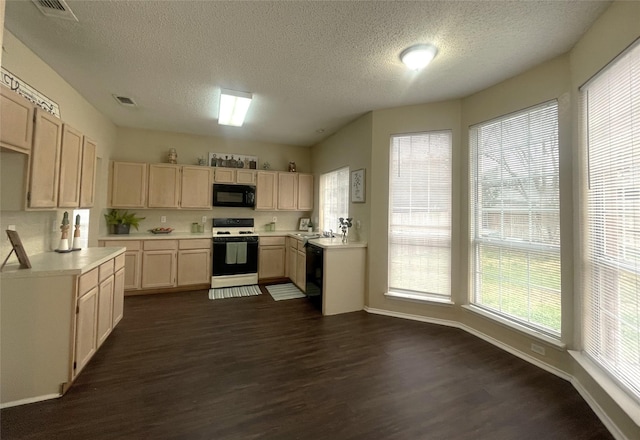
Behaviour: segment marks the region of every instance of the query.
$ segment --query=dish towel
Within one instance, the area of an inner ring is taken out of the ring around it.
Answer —
[[[245,242],[238,242],[240,243],[236,243],[237,247],[237,254],[236,263],[239,264],[246,264],[247,262],[247,243]]]
[[[228,264],[236,264],[237,262],[238,250],[238,245],[242,243],[231,242],[227,242],[229,243],[226,243],[226,248],[225,263]],[[245,249],[245,254],[246,254],[246,250]],[[245,261],[246,259],[246,255],[245,256]]]

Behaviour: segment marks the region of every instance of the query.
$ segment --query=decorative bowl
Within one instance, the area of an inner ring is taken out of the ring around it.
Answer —
[[[172,232],[174,230],[171,228],[163,228],[157,227],[159,228],[153,228],[148,231],[154,234],[168,234]]]

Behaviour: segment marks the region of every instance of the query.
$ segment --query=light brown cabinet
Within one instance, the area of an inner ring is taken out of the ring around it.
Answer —
[[[80,196],[79,208],[89,208],[94,206],[96,173],[97,157],[97,146],[96,142],[90,139],[85,136],[83,140],[81,173]]]
[[[63,125],[61,120],[40,109],[36,109],[35,113],[34,134],[30,163],[29,178],[29,187],[27,197],[27,207],[32,208],[56,208],[58,204],[58,195],[61,145]]]
[[[215,171],[214,176],[214,182],[217,183],[241,184],[256,185],[256,170],[251,170],[228,168],[214,168]]]
[[[238,169],[236,172],[236,184],[255,185],[256,183],[257,171],[253,170]]]
[[[286,237],[261,237],[259,244],[259,251],[258,274],[258,279],[283,278],[286,274],[286,266],[285,262],[286,256]]]
[[[97,321],[97,347],[101,346],[113,329],[113,313],[114,291],[114,259],[100,265],[99,270],[98,308]]]
[[[211,280],[211,269],[212,247],[211,239],[195,239],[191,240],[179,240],[178,249],[178,273],[177,286],[186,286],[202,284],[210,284]]]
[[[147,199],[147,177],[148,167],[146,163],[123,162],[114,162],[111,163],[110,182],[110,192],[111,196],[109,206],[116,208],[141,208],[146,207]]]
[[[196,209],[211,209],[212,201],[213,169],[209,167],[195,166],[182,166],[181,194],[181,208]]]
[[[0,86],[0,113],[2,116],[0,119],[0,146],[9,149],[24,153],[28,153],[31,151],[35,108],[33,104],[25,98],[15,92],[4,86]]]
[[[178,208],[180,205],[181,183],[181,166],[169,164],[150,164],[148,170],[148,207],[153,208]]]
[[[286,173],[280,172],[278,175],[278,197],[277,206],[278,210],[297,210],[298,186],[298,177],[297,173]]]
[[[114,290],[112,328],[115,328],[123,317],[124,311],[124,300],[125,278],[126,271],[125,266],[125,255],[122,254],[115,258]]]
[[[117,268],[124,267],[124,276],[123,280],[124,286],[124,290],[140,290],[141,283],[142,242],[137,240],[99,240],[99,246],[104,247],[122,247],[127,248],[120,261],[119,259]]]
[[[314,176],[311,174],[298,174],[297,209],[300,211],[312,211],[314,206]]]
[[[60,156],[59,188],[58,193],[58,207],[67,208],[79,207],[80,202],[80,193],[83,139],[83,135],[77,130],[67,124],[63,124],[62,140]]]
[[[286,275],[294,284],[296,283],[297,269],[297,244],[298,240],[287,236],[287,243],[286,256],[287,260],[286,269]]]
[[[294,284],[300,288],[304,293],[306,290],[306,252],[303,241],[298,241],[297,246],[296,271],[296,276]]]
[[[75,361],[73,372],[73,377],[77,376],[95,353],[97,349],[97,332],[96,319],[98,311],[98,286],[94,286],[93,288],[86,292],[78,299],[76,315]]]
[[[147,240],[143,242],[142,265],[142,280],[141,285],[142,289],[176,287],[177,262],[177,252],[178,244],[177,240]]]
[[[258,171],[256,177],[256,199],[255,210],[277,210],[278,173],[270,171]]]

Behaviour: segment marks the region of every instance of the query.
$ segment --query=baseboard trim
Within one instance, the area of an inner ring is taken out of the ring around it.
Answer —
[[[513,348],[496,339],[466,325],[456,321],[440,319],[405,313],[373,308],[365,306],[364,310],[369,313],[434,324],[461,329],[521,359],[534,365],[571,383],[580,395],[590,407],[616,440],[628,440],[628,439],[577,379],[572,375],[565,372],[551,365],[545,363],[519,350]]]
[[[50,395],[45,395],[28,398],[15,401],[7,402],[0,404],[0,409],[2,409],[16,406],[39,402],[52,399],[61,397],[61,394],[48,394]]]

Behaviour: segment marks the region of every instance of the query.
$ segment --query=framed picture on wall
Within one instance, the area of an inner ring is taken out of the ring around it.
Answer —
[[[366,184],[366,180],[365,168],[351,171],[351,203],[365,203]]]

